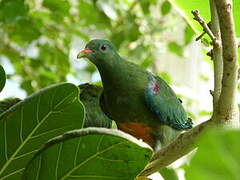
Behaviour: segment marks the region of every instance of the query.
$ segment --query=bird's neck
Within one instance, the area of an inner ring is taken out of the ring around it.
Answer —
[[[124,75],[125,77],[128,73],[127,72],[126,62],[124,63],[125,60],[121,59],[120,58],[116,61],[112,61],[111,63],[105,64],[101,66],[98,67],[98,69],[100,73],[104,88],[105,89],[107,89],[113,87],[117,87],[121,84],[124,83]]]

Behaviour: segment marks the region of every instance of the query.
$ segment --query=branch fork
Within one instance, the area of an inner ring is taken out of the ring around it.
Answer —
[[[235,127],[239,127],[239,114],[236,102],[237,84],[238,66],[237,57],[238,59],[237,50],[237,46],[240,47],[240,41],[236,37],[234,26],[233,16],[231,8],[229,10],[230,1],[226,0],[216,1],[218,0],[210,0],[211,14],[211,29],[200,16],[198,10],[193,10],[194,19],[200,23],[204,30],[204,33],[200,35],[199,40],[206,32],[212,40],[213,49],[211,53],[214,61],[214,91],[210,93],[213,94],[213,114],[210,120],[196,126],[192,129],[181,134],[178,138],[168,145],[157,151],[153,156],[149,163],[139,175],[145,177],[157,171],[162,168],[167,166],[179,158],[193,150],[196,146],[196,141],[203,132],[210,127],[220,125],[235,125]]]
[[[205,33],[207,33],[211,39],[212,41],[212,43],[214,47],[218,47],[220,44],[220,43],[214,35],[211,30],[209,26],[210,26],[210,23],[207,24],[201,16],[200,17],[199,10],[193,10],[191,11],[194,16],[194,18],[193,19],[197,21],[203,28],[203,32],[204,31],[200,36],[196,38],[196,41],[202,38]]]

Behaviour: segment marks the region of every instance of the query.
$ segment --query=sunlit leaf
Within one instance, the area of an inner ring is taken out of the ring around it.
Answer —
[[[166,15],[170,12],[172,7],[171,2],[170,4],[168,0],[167,0],[163,2],[161,6],[161,11],[162,15]]]
[[[29,163],[24,173],[23,178],[26,180],[31,180],[37,176],[38,180],[51,179],[57,179],[61,180],[75,178],[87,180],[100,179],[127,180],[134,179],[146,165],[152,154],[152,151],[146,144],[139,141],[129,135],[117,130],[111,130],[103,128],[85,128],[87,129],[72,131],[67,133],[62,136],[52,139],[43,147]]]
[[[151,3],[150,0],[141,0],[140,3],[142,9],[144,13],[145,14],[149,14],[149,13],[150,9],[149,11],[150,3]]]
[[[196,9],[200,11],[200,14],[207,23],[210,22],[210,9],[209,0],[194,0],[190,1],[178,0],[169,0],[178,10],[183,17],[184,17],[194,30],[199,34],[202,32],[202,28],[199,24],[199,23],[194,20],[193,21],[193,16],[191,12],[192,10],[196,10]],[[240,6],[240,0],[233,0],[233,11],[234,15],[235,23],[236,28],[237,36],[240,36],[240,20],[239,22],[240,14],[240,10],[239,12]]]
[[[192,40],[195,33],[194,32],[192,28],[188,25],[187,25],[184,30],[184,41],[185,45],[189,44]]]
[[[168,45],[168,50],[173,53],[176,54],[176,55],[181,57],[182,55],[183,57],[183,49],[184,51],[183,46],[179,45],[177,42],[171,41],[173,42],[169,42]]]

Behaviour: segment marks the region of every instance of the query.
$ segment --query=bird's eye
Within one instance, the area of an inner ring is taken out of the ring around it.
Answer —
[[[105,51],[107,48],[107,46],[105,45],[101,45],[100,49],[103,51]]]

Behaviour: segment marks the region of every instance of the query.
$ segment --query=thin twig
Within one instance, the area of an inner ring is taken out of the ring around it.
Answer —
[[[197,41],[201,39],[206,33],[205,30],[203,33],[198,36],[195,40]]]
[[[203,27],[205,33],[206,32],[208,34],[212,41],[214,46],[217,46],[218,44],[216,37],[214,35],[210,29],[208,25],[199,14],[199,11],[197,10],[193,10],[191,11],[194,16],[194,20],[198,21],[201,26]]]

